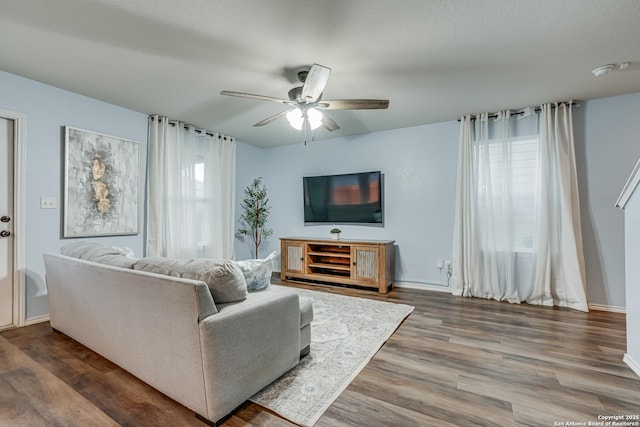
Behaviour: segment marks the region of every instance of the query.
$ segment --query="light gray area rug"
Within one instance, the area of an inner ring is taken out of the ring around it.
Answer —
[[[366,365],[407,316],[413,311],[414,307],[407,305],[332,294],[301,289],[295,289],[303,297],[313,298],[314,319],[311,325],[311,352],[297,366],[254,396],[250,400],[301,426],[313,426],[327,409]]]

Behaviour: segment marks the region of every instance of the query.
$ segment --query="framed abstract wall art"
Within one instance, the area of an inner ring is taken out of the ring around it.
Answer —
[[[65,149],[64,174],[64,203],[63,238],[117,235],[131,235],[139,233],[139,194],[140,154],[139,143],[130,140],[66,126],[64,130]]]

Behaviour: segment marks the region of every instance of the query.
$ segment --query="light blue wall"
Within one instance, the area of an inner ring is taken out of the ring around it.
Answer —
[[[146,172],[147,115],[139,113],[0,71],[0,109],[26,114],[26,172],[25,217],[26,236],[17,236],[25,239],[26,255],[26,319],[47,315],[48,311],[42,254],[46,252],[58,252],[61,245],[69,240],[61,240],[63,168],[61,161],[63,149],[63,127],[66,125],[134,140],[140,142],[141,166],[140,190],[144,191],[144,180]],[[142,254],[144,240],[141,232],[140,235],[100,238],[106,244],[131,247],[136,254]],[[57,209],[40,209],[40,196],[56,196]],[[140,224],[142,230],[144,203],[140,210]]]
[[[587,291],[590,303],[618,307],[625,307],[625,273],[623,212],[615,207],[616,200],[635,164],[640,155],[640,94],[625,95],[588,101],[575,110],[574,127],[581,207],[582,230],[587,279]]]
[[[385,222],[383,227],[346,225],[339,225],[343,238],[386,240],[395,240],[397,246],[396,259],[396,280],[410,286],[446,286],[446,278],[436,267],[436,259],[451,259],[453,220],[458,142],[458,122],[443,123],[333,139],[268,149],[244,148],[238,150],[238,206],[244,188],[254,177],[262,176],[268,189],[272,208],[269,226],[274,229],[274,234],[261,249],[261,257],[273,250],[279,251],[279,238],[293,236],[328,237],[333,224],[305,226],[303,221],[302,176],[346,173],[379,170],[384,174],[385,188]],[[236,243],[236,254],[238,259],[252,257],[247,244]]]
[[[236,219],[237,224],[236,229],[240,228],[239,225],[239,218],[241,214],[240,206],[244,197],[244,189],[253,182],[253,179],[263,176],[263,171],[265,167],[265,161],[264,156],[270,150],[263,150],[247,144],[236,141]],[[247,259],[254,258],[254,249],[253,244],[249,238],[242,241],[236,238],[235,245],[235,259]],[[265,256],[268,255],[267,248],[273,239],[273,237],[260,247],[260,254]],[[275,191],[268,191],[268,195],[271,199]],[[267,225],[271,227],[271,220]],[[273,188],[268,189],[273,190]]]
[[[458,132],[458,121],[443,123],[387,131],[268,149],[259,149],[241,142],[237,143],[237,207],[242,199],[243,190],[255,177],[262,176],[269,190],[272,208],[270,224],[275,234],[261,249],[262,257],[279,248],[279,237],[294,236],[328,237],[331,226],[305,226],[302,217],[302,176],[380,170],[385,174],[385,227],[341,226],[344,238],[396,240],[396,278],[403,285],[445,288],[446,279],[435,266],[436,258],[451,259]],[[42,257],[43,252],[58,251],[61,244],[62,186],[62,128],[67,125],[135,140],[141,142],[141,158],[146,159],[147,115],[142,114],[0,71],[0,109],[23,113],[27,116],[26,150],[27,159],[26,208],[27,319],[48,314]],[[623,214],[613,206],[621,189],[640,154],[640,93],[585,102],[575,110],[574,121],[577,160],[582,212],[582,224],[587,272],[587,290],[590,303],[621,307],[625,307]],[[131,247],[138,255],[143,253],[145,236],[141,235],[101,238],[107,244]],[[57,210],[40,210],[40,196],[56,196],[58,204]],[[236,242],[237,259],[252,257],[248,243]],[[141,167],[141,191],[143,191],[146,168],[143,159]],[[140,225],[144,223],[141,208]]]
[[[385,174],[385,224],[382,228],[358,226],[341,226],[344,238],[385,239],[396,240],[396,276],[401,285],[442,288],[446,279],[435,266],[437,258],[451,259],[458,134],[459,122],[453,121],[444,123],[367,134],[263,150],[248,146],[238,151],[238,205],[244,188],[254,177],[263,176],[269,191],[273,211],[269,223],[275,234],[260,251],[262,256],[279,249],[278,237],[295,236],[328,237],[331,226],[303,226],[302,176],[380,170]],[[640,94],[586,101],[574,109],[576,156],[582,212],[581,216],[587,277],[587,292],[590,303],[615,307],[625,307],[624,245],[622,212],[613,207],[620,191],[640,154]],[[236,243],[237,258],[248,258],[252,255],[247,245]]]

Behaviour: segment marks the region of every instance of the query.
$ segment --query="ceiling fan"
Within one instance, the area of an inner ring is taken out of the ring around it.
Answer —
[[[298,71],[298,78],[303,84],[290,90],[288,94],[288,99],[284,99],[261,95],[229,91],[221,91],[221,95],[232,96],[280,103],[292,106],[289,110],[283,111],[258,122],[253,126],[264,126],[281,117],[286,116],[291,126],[298,130],[309,128],[313,130],[322,126],[329,131],[334,131],[341,128],[336,122],[320,110],[346,110],[369,109],[388,109],[389,100],[363,99],[352,99],[322,100],[322,95],[329,78],[331,69],[314,63],[308,71]]]

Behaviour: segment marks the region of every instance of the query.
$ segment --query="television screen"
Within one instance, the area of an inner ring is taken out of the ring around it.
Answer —
[[[354,223],[383,224],[382,175],[380,171],[369,172],[337,175],[303,177],[304,207],[304,223]]]

